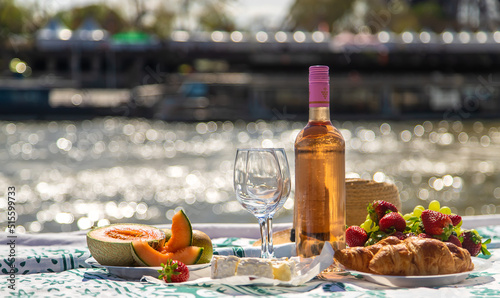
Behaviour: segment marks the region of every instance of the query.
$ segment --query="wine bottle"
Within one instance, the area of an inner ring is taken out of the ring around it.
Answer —
[[[345,141],[339,130],[334,127],[330,121],[329,102],[329,68],[325,66],[310,66],[309,71],[309,121],[297,136],[295,143],[295,191],[294,222],[295,238],[298,256],[309,257],[320,254],[322,247],[326,241],[330,242],[335,250],[345,248],[346,203],[345,180]]]

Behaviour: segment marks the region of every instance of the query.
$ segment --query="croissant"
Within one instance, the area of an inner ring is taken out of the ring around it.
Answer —
[[[383,246],[388,245],[392,245],[397,244],[401,242],[397,237],[391,236],[380,241],[373,245],[365,247],[353,247],[346,249],[341,250],[337,250],[334,255],[335,259],[346,267],[353,270],[370,273],[374,273],[369,270],[368,265],[373,257]]]
[[[364,272],[385,275],[427,275],[448,274],[469,271],[474,268],[469,252],[451,243],[446,243],[436,239],[412,237],[410,237],[402,241],[394,237],[388,237],[374,245],[366,247],[354,247],[336,251],[334,258],[348,269]]]

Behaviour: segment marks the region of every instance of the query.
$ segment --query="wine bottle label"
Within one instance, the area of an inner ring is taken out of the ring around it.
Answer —
[[[311,66],[309,69],[309,107],[329,107],[329,68],[326,66]]]
[[[327,83],[310,83],[309,86],[309,107],[329,107],[329,84]]]

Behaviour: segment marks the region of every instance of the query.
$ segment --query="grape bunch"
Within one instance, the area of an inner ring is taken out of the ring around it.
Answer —
[[[452,228],[449,234],[448,231],[445,231],[444,235],[435,233],[431,233],[430,229],[425,230],[425,224],[422,224],[422,214],[426,214],[429,213],[422,205],[418,205],[414,207],[413,212],[403,215],[403,217],[406,221],[410,231],[417,235],[424,233],[435,237],[429,237],[432,238],[438,238],[444,241],[448,240],[450,235],[460,235],[465,231],[461,228],[462,224],[462,219],[460,215],[452,214],[451,209],[447,206],[440,206],[440,201],[434,200],[429,203],[428,210],[432,211],[437,216],[434,212],[438,212],[441,214],[446,215],[446,217],[450,219]],[[446,219],[443,220],[447,221]]]
[[[424,238],[432,238],[451,243],[468,250],[472,256],[476,256],[481,252],[486,255],[490,254],[485,246],[492,240],[489,239],[483,242],[481,236],[474,230],[465,230],[461,228],[462,224],[462,217],[453,213],[449,207],[440,205],[439,201],[434,200],[429,203],[428,209],[420,205],[414,207],[413,212],[402,215],[393,204],[385,201],[379,200],[369,204],[367,208],[368,213],[365,221],[359,226],[351,226],[346,231],[346,242],[350,247],[357,246],[366,246],[374,244],[383,239],[389,236],[395,236],[402,240],[408,237],[413,236]]]

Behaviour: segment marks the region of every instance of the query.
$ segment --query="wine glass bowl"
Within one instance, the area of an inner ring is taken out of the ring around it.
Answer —
[[[274,256],[268,252],[269,244],[272,250],[272,246],[267,235],[272,232],[272,227],[267,225],[267,221],[270,215],[275,213],[278,209],[282,207],[290,190],[289,168],[284,149],[266,148],[258,149],[255,148],[251,149],[238,149],[236,156],[234,168],[234,186],[237,199],[243,207],[251,213],[258,219],[261,232],[262,250],[261,257],[266,258]]]

